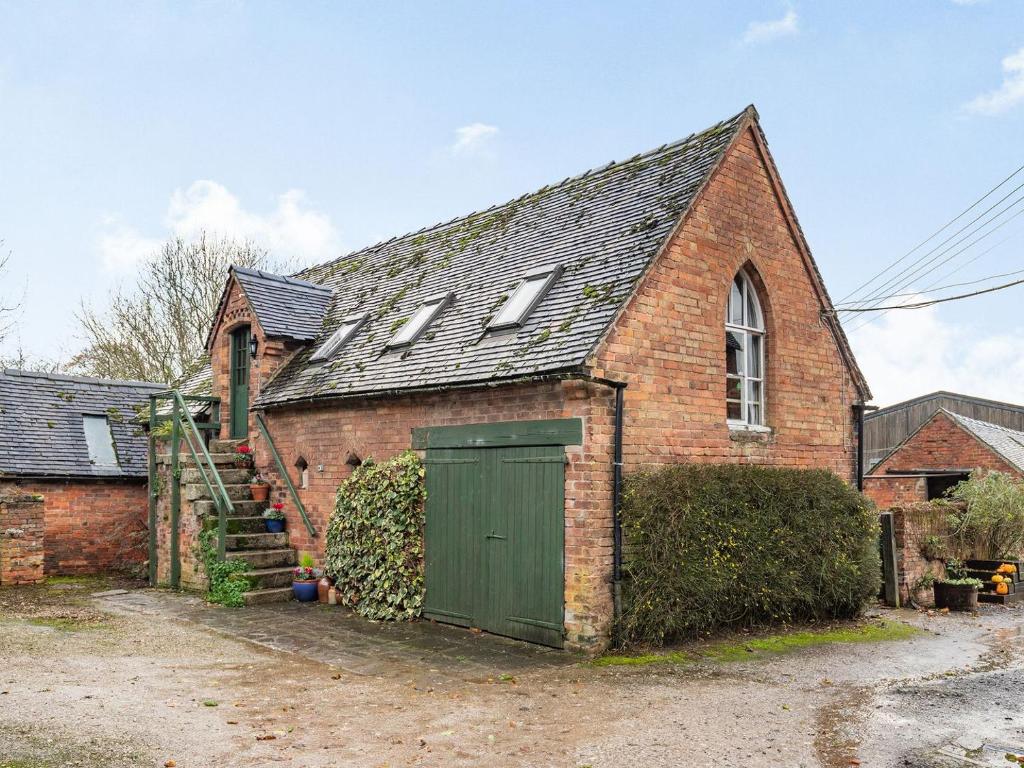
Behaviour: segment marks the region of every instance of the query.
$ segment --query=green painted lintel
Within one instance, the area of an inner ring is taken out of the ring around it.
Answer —
[[[582,445],[583,439],[582,419],[577,418],[565,419],[522,421],[416,428],[412,432],[412,445],[414,449],[504,447],[556,445]]]

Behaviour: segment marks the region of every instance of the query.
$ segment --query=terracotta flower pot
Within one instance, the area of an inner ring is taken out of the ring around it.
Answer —
[[[252,497],[254,501],[258,501],[260,502],[267,501],[269,497],[270,486],[267,484],[250,484],[249,486]]]
[[[328,603],[329,591],[333,584],[333,580],[327,576],[323,576],[317,583],[317,589],[318,601],[324,604]]]

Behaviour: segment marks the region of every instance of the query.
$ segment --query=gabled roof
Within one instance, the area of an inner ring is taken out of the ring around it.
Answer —
[[[237,280],[266,336],[272,338],[282,338],[305,342],[315,339],[321,330],[325,313],[331,301],[331,289],[299,278],[277,275],[259,270],[233,266],[229,269],[229,278],[224,290],[216,316],[218,321],[226,303],[232,276]],[[207,344],[212,340],[208,335]]]
[[[870,421],[882,418],[895,411],[919,404],[941,399],[961,401],[960,402],[1024,414],[1024,406],[1020,405],[942,390],[938,390],[887,406],[871,413],[865,414],[865,421]]]
[[[0,375],[0,476],[113,477],[145,477],[147,473],[147,440],[135,418],[139,408],[147,406],[149,394],[166,389],[165,385],[142,382],[108,380],[12,370],[5,370]],[[83,424],[83,415],[107,416],[119,466],[105,467],[93,465],[89,457]]]
[[[738,133],[757,116],[749,109],[703,132],[621,163],[612,163],[496,207],[378,244],[300,273],[297,277],[331,288],[335,293],[317,344],[327,338],[345,317],[367,312],[368,319],[355,338],[327,363],[309,364],[314,345],[295,356],[263,391],[257,407],[305,399],[499,381],[580,369],[606,329]],[[484,334],[489,321],[529,269],[558,264],[564,271],[519,329],[510,333]],[[423,299],[451,291],[454,300],[410,348],[385,353],[385,346],[401,322],[413,314]]]
[[[990,448],[1007,462],[1020,471],[1024,473],[1024,432],[959,415],[943,409],[941,412],[946,414],[956,423]]]

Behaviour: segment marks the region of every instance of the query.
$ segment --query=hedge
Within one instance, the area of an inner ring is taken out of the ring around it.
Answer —
[[[624,607],[619,636],[623,643],[661,644],[676,639],[691,638],[722,627],[743,627],[857,615],[865,601],[879,593],[878,517],[869,501],[828,471],[767,468],[747,465],[677,465],[626,477],[622,513],[628,550],[624,570]]]
[[[382,463],[366,460],[338,489],[335,508],[327,527],[325,554],[325,572],[335,579],[342,603],[371,619],[406,619],[418,616],[422,608],[424,589],[422,562],[423,504],[425,496],[423,466],[415,452],[408,451]]]

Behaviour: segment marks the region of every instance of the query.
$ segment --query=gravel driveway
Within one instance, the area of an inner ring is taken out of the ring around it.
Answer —
[[[564,766],[606,768],[629,766],[904,766],[1008,765],[1004,754],[1024,746],[1017,691],[1024,690],[1019,611],[990,608],[977,617],[886,611],[886,619],[919,625],[921,633],[899,641],[824,645],[781,654],[751,650],[749,658],[602,667],[568,656],[452,628],[368,626],[356,617],[287,605],[266,617],[199,605],[195,599],[147,590],[97,597],[92,594],[123,584],[89,580],[52,583],[45,587],[0,589],[0,768],[68,766],[284,766]],[[286,638],[261,630],[275,615],[290,627]]]

